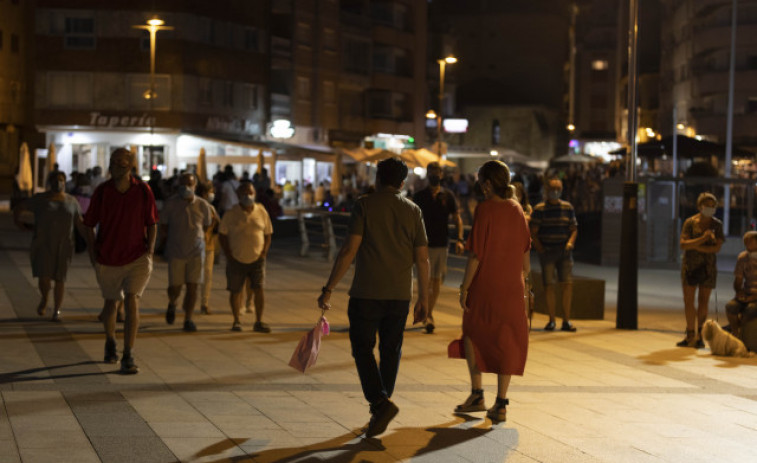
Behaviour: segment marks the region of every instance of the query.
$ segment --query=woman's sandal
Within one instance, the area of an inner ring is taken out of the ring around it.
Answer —
[[[455,413],[466,413],[471,412],[486,411],[484,400],[483,389],[473,389],[471,393],[463,404],[458,405],[455,409]]]
[[[506,418],[507,412],[506,407],[509,403],[509,399],[497,397],[496,401],[493,407],[487,410],[486,416],[495,424],[502,422],[506,422]]]
[[[697,340],[696,337],[696,332],[693,330],[686,330],[686,337],[681,341],[676,344],[679,347],[696,347]]]

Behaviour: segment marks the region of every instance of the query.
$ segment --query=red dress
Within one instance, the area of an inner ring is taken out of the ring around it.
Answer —
[[[519,204],[513,200],[498,201],[490,200],[478,204],[473,225],[467,244],[467,249],[476,255],[480,263],[469,289],[467,304],[469,310],[463,314],[463,334],[471,339],[475,349],[476,363],[479,371],[507,375],[523,375],[528,347],[528,329],[524,295],[524,282],[522,276],[523,255],[530,249],[530,234],[525,216]]]

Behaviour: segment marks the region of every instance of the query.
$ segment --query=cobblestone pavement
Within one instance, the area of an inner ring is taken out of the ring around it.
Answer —
[[[615,269],[578,265],[576,273],[607,278],[607,320],[577,321],[578,333],[533,331],[525,376],[512,379],[507,423],[492,426],[480,413],[456,417],[450,411],[467,396],[469,385],[464,361],[446,359],[446,345],[460,334],[460,313],[456,305],[455,271],[444,289],[436,315],[437,333],[428,336],[417,327],[407,327],[400,374],[394,398],[401,411],[384,435],[368,440],[359,435],[369,416],[350,353],[346,315],[348,277],[334,292],[334,308],[328,315],[333,331],[324,341],[317,365],[304,375],[286,365],[299,339],[320,315],[314,304],[330,266],[318,255],[296,258],[291,241],[276,241],[268,266],[266,319],[274,329],[271,334],[252,333],[252,314],[243,318],[244,332],[232,333],[222,267],[217,265],[212,298],[213,315],[197,316],[198,333],[182,333],[180,315],[173,327],[165,324],[167,268],[159,261],[142,302],[142,321],[135,354],[141,373],[133,376],[118,376],[116,366],[103,364],[103,331],[95,319],[103,303],[86,257],[77,254],[69,274],[61,324],[36,317],[37,291],[30,270],[27,247],[30,237],[12,229],[7,214],[0,214],[0,462],[175,462],[274,462],[363,462],[424,461],[435,462],[753,462],[757,451],[757,360],[714,357],[706,350],[674,348],[681,335],[680,290],[676,271],[641,271],[639,331],[621,331],[614,328]],[[484,375],[488,404],[495,398],[495,377]],[[720,317],[730,282],[722,275]],[[544,326],[547,317],[535,315],[534,327]]]

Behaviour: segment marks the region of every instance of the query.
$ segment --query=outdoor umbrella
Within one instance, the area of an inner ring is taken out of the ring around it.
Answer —
[[[54,166],[57,162],[57,157],[55,144],[51,143],[49,146],[48,151],[46,163],[46,170],[48,174],[52,172],[55,168]],[[27,150],[28,152],[28,147]]]
[[[433,162],[437,162],[443,167],[454,167],[457,165],[455,163],[446,159],[441,158],[435,153],[425,148],[421,148],[416,150],[405,150],[411,153],[415,158],[418,164],[425,168],[429,163]]]
[[[330,187],[331,193],[335,198],[339,196],[342,186],[342,166],[343,168],[342,159],[342,155],[337,152],[334,159],[331,178],[331,185]]]
[[[207,173],[206,150],[202,147],[199,152],[197,163],[196,174],[200,182],[207,182],[208,178]]]
[[[582,154],[570,154],[568,155],[564,155],[550,160],[550,164],[579,164],[600,163],[601,159],[594,157]]]
[[[23,142],[20,148],[19,155],[19,165],[18,172],[16,175],[16,180],[20,191],[29,192],[33,189],[33,177],[29,152],[28,146],[26,142]]]

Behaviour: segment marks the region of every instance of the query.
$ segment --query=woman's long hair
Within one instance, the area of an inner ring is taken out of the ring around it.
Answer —
[[[478,173],[481,181],[489,180],[491,183],[495,194],[504,199],[512,198],[514,192],[512,187],[510,184],[510,171],[506,164],[497,160],[491,160],[483,164],[480,168]]]

